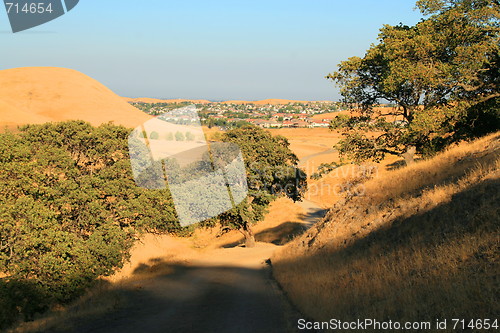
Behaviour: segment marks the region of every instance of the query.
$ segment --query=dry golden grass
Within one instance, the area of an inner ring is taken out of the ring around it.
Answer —
[[[500,310],[498,300],[499,244],[500,133],[470,143],[454,147],[434,158],[405,168],[387,172],[366,182],[361,195],[345,198],[337,203],[323,221],[276,253],[273,258],[274,274],[292,300],[306,316],[319,320],[339,319],[346,321],[364,318],[399,321],[432,321],[436,319],[469,318],[495,318]]]
[[[349,111],[340,111],[338,112],[324,113],[320,114],[316,114],[311,117],[314,119],[327,119],[331,120],[335,118],[340,115],[351,115],[351,112]]]
[[[381,168],[379,164],[367,164],[359,165],[347,164],[336,169],[319,179],[308,179],[308,190],[305,195],[305,199],[312,201],[324,208],[329,209],[339,200],[343,198],[346,194],[346,192],[357,190],[357,184],[368,177],[378,177]]]
[[[340,158],[338,153],[333,147],[342,139],[342,134],[336,131],[332,131],[326,128],[315,128],[311,129],[307,128],[288,128],[286,129],[274,129],[268,130],[274,135],[281,135],[285,137],[289,140],[291,149],[301,160],[300,167],[305,170],[309,176],[317,172],[320,165],[324,163],[339,162]],[[349,164],[341,167],[335,170],[318,180],[308,179],[309,190],[305,195],[305,199],[309,200],[325,208],[329,208],[339,200],[345,193],[345,187],[355,182],[367,172],[375,172],[377,176],[384,173],[390,165],[402,159],[394,156],[388,156],[385,160],[380,163],[371,163],[360,166]],[[336,115],[340,113],[332,113],[332,115]],[[374,135],[374,133],[369,133],[369,135]]]
[[[305,212],[303,208],[298,204],[286,198],[279,198],[270,205],[268,213],[262,222],[258,223],[252,227],[256,237],[257,242],[273,243],[279,245],[287,243],[295,236],[303,231],[304,223],[302,218]],[[190,240],[195,248],[209,250],[224,247],[229,247],[241,245],[245,242],[241,233],[235,230],[222,233],[218,227],[212,229],[200,229],[196,230]]]
[[[310,143],[327,146],[329,147],[337,142],[338,139],[341,138],[341,134],[337,132],[331,130],[327,128],[283,128],[279,129],[268,129],[274,135],[282,135],[290,140],[294,140],[298,141],[303,140],[303,142]]]
[[[94,125],[98,125],[112,121],[117,124],[129,127],[135,127],[152,118],[146,114],[130,105],[110,90],[95,80],[81,73],[69,69],[49,67],[31,67],[4,70],[0,71],[0,126],[14,127],[25,124],[37,124],[51,121],[84,120]]]
[[[203,131],[207,140],[211,140],[216,141],[220,140],[221,135],[222,137],[223,131],[216,127],[209,128],[205,126],[203,126]]]
[[[301,159],[307,156],[324,152],[333,148],[343,136],[336,131],[332,131],[327,128],[284,128],[282,129],[270,129],[269,131],[274,135],[280,135],[286,137],[290,143],[290,147],[295,154]]]

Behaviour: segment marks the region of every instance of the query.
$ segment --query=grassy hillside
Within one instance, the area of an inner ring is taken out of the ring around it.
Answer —
[[[274,274],[292,300],[305,315],[317,320],[339,319],[345,321],[368,318],[398,321],[430,321],[457,318],[466,319],[497,318],[500,308],[498,301],[500,280],[499,276],[500,220],[500,132],[471,143],[454,147],[434,158],[405,168],[385,173],[366,182],[363,195],[347,197],[338,202],[320,223],[276,253],[273,258]]]
[[[127,102],[97,81],[75,70],[51,67],[27,67],[4,70],[0,71],[0,129],[5,127],[14,128],[20,125],[31,124],[40,124],[48,122],[57,122],[71,120],[84,120],[95,126],[112,121],[116,124],[123,125],[127,127],[135,127],[152,118],[127,103]]]

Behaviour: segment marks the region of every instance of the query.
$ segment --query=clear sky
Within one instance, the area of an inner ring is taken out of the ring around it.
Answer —
[[[214,100],[279,98],[305,100],[337,100],[339,96],[336,87],[323,77],[336,69],[337,63],[351,56],[362,56],[371,43],[376,42],[379,28],[384,24],[415,24],[422,16],[414,9],[416,0],[258,0],[244,1],[120,0],[80,0],[80,4],[67,14],[51,22],[28,31],[12,35],[5,10],[0,10],[0,69],[31,66],[52,66],[76,69],[98,80],[120,95],[132,97],[199,98]]]

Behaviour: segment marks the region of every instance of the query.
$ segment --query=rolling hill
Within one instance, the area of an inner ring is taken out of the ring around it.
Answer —
[[[126,102],[147,103],[175,103],[190,102],[198,104],[207,104],[212,102],[208,100],[198,99],[167,99],[145,98],[134,98],[122,97]],[[301,101],[297,100],[275,99],[264,99],[266,100],[254,101],[232,100],[221,102],[227,104],[235,104],[242,105],[246,104],[265,105],[283,105],[297,103],[302,103],[302,104],[314,102],[316,101]]]
[[[69,69],[49,67],[28,67],[4,70],[0,71],[0,127],[14,127],[25,124],[38,124],[48,122],[54,122],[70,120],[84,120],[96,126],[104,123],[111,122],[129,127],[135,127],[151,118],[127,103],[120,97],[97,81],[77,71]]]
[[[168,99],[146,98],[133,98],[123,97],[123,98],[126,102],[145,103],[149,104],[160,103],[179,103],[188,102],[198,104],[207,104],[212,102],[208,100],[195,99],[193,100],[183,99]]]

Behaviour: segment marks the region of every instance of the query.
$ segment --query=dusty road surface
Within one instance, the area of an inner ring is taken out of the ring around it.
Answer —
[[[303,220],[307,225],[307,229],[311,227],[325,216],[328,211],[329,210],[322,207],[322,206],[315,202],[304,198],[302,201],[297,203],[304,209],[305,213]],[[299,162],[299,167],[303,168],[306,167],[308,162],[315,158],[319,156],[325,155],[329,155],[336,152],[336,149],[328,149],[322,152],[306,156],[301,158]]]
[[[66,313],[52,324],[38,326],[37,332],[155,333],[183,332],[246,333],[276,333],[297,331],[297,320],[301,317],[290,304],[271,277],[271,268],[265,263],[279,246],[269,243],[258,243],[255,248],[232,247],[228,248],[208,248],[202,251],[195,251],[189,241],[181,241],[165,236],[162,240],[148,239],[133,252],[131,262],[118,274],[111,279],[110,289],[91,297],[83,308],[69,307]],[[305,211],[301,218],[307,229],[325,215],[326,210],[313,201],[305,200],[296,204]],[[300,161],[303,166],[310,158],[332,152],[328,150],[322,153],[307,156]],[[95,304],[96,311],[91,311]]]
[[[293,332],[296,321],[285,298],[270,277],[270,268],[265,264],[265,260],[270,257],[276,246],[269,244],[258,243],[255,249],[235,248],[213,250],[181,264],[172,264],[156,260],[137,268],[135,278],[121,284],[120,291],[121,301],[115,309],[88,318],[84,317],[74,318],[66,323],[60,332],[94,332],[111,333],[142,332],[146,333],[185,332]]]
[[[333,149],[328,149],[322,152],[321,152],[303,157],[300,159],[299,163],[299,167],[306,167],[308,162],[317,157],[324,155],[329,155],[333,154],[337,152],[337,150],[332,148]]]
[[[305,214],[303,218],[304,223],[306,224],[306,228],[310,228],[311,227],[325,216],[328,211],[329,210],[323,208],[315,202],[305,199],[301,200],[303,201],[296,203],[299,204],[304,210]]]

